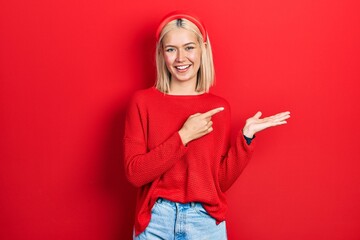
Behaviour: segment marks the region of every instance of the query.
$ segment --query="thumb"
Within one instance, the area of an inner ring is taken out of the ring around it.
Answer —
[[[262,113],[261,111],[258,111],[253,117],[257,119],[259,119],[261,117]]]

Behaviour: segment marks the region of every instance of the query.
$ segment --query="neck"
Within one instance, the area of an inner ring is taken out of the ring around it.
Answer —
[[[197,92],[196,89],[196,79],[193,81],[182,82],[176,81],[171,81],[170,85],[170,89],[169,94],[174,95],[196,95],[201,94],[204,92]]]

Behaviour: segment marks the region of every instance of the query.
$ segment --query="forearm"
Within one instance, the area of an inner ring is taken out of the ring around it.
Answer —
[[[153,181],[164,173],[169,169],[184,155],[187,150],[182,143],[180,137],[177,132],[161,144],[155,148],[147,152],[144,143],[133,141],[129,139],[124,139],[125,169],[126,175],[129,181],[134,185],[138,187],[144,185]]]
[[[228,153],[221,162],[219,174],[219,179],[220,187],[223,192],[227,191],[240,175],[243,170],[246,166],[251,158],[254,148],[254,143],[249,144],[246,138],[240,133],[237,137],[234,145],[229,149]]]

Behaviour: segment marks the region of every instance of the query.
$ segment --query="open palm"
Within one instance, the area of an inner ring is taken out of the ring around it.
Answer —
[[[289,111],[278,113],[278,114],[267,117],[261,119],[260,116],[261,118],[262,113],[259,111],[252,117],[246,120],[246,123],[243,130],[243,134],[247,137],[252,138],[256,133],[271,127],[282,125],[287,123],[286,119],[290,118],[290,113]]]

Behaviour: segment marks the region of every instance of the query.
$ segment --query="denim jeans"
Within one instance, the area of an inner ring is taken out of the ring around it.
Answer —
[[[134,240],[226,240],[227,238],[225,221],[224,221],[217,225],[215,219],[210,216],[202,206],[201,203],[193,203],[195,202],[184,204],[178,203],[159,198],[153,207],[151,213],[151,220],[145,231],[136,237],[134,235]]]

